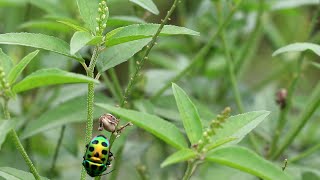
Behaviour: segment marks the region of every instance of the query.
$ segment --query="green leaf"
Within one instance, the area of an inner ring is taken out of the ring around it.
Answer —
[[[273,56],[279,55],[279,54],[287,52],[299,52],[307,50],[310,50],[317,54],[319,57],[320,55],[320,46],[316,44],[310,43],[294,43],[283,47],[275,51],[272,55]]]
[[[4,179],[13,180],[30,180],[34,179],[34,177],[32,173],[27,172],[13,168],[9,167],[0,167],[0,177],[3,177]],[[42,177],[40,178],[43,180],[48,180],[48,178]]]
[[[178,151],[171,155],[167,158],[165,160],[161,165],[162,168],[166,166],[181,162],[189,160],[196,157],[197,155],[198,154],[194,151],[190,149],[185,149],[187,148],[183,149],[182,149]]]
[[[273,10],[282,10],[286,9],[295,8],[302,6],[309,5],[317,5],[320,3],[316,0],[287,0],[285,1],[277,1],[273,2],[272,9]]]
[[[79,51],[80,49],[86,45],[91,44],[95,45],[102,42],[102,37],[100,36],[93,36],[88,32],[81,31],[76,31],[71,39],[70,46],[70,54],[72,54],[72,55]]]
[[[159,14],[159,10],[158,9],[152,0],[130,0],[130,2],[132,2],[138,5],[154,14],[158,15]]]
[[[5,76],[7,76],[13,66],[12,59],[2,51],[1,47],[0,49],[0,67],[2,67],[5,73]]]
[[[21,136],[22,139],[28,138],[37,134],[66,124],[78,122],[84,122],[86,119],[86,104],[87,96],[80,96],[67,101],[52,108],[44,113],[38,118],[28,123]],[[96,94],[95,102],[109,102],[111,101],[101,94]],[[94,115],[94,119],[99,117],[106,112],[99,108],[95,108]]]
[[[105,71],[113,67],[126,61],[131,57],[138,52],[151,41],[151,38],[149,38],[145,39],[137,40],[120,44],[105,49],[104,51],[99,54],[97,62],[97,66],[100,73]]]
[[[140,112],[131,110],[127,110],[122,108],[118,108],[107,104],[96,104],[97,106],[102,108],[118,116],[123,120],[129,121],[133,123],[135,125],[146,130],[167,143],[172,146],[178,149],[187,148],[188,146],[183,135],[180,132],[180,131],[175,125],[156,116],[145,113]]]
[[[13,120],[1,120],[0,123],[0,149],[1,151],[1,146],[5,140],[6,137],[9,132],[12,128],[14,128],[15,121]]]
[[[237,139],[238,138],[234,138],[230,137],[231,138],[222,139],[206,146],[206,149],[209,151],[216,148],[228,143]]]
[[[266,160],[261,157],[254,152],[248,149],[242,147],[236,146],[232,146],[228,147],[220,148],[219,149],[209,152],[206,157],[206,160],[209,161],[237,169],[254,175],[266,180],[291,180],[292,178],[283,171],[282,172],[281,167],[277,166]]]
[[[158,24],[133,24],[135,25],[131,25],[115,29],[106,34],[106,46],[111,46],[122,43],[135,40],[140,39],[151,37],[156,33],[160,25]],[[160,34],[161,36],[170,35],[194,35],[199,36],[199,32],[198,32],[182,27],[170,25],[165,25],[162,30]]]
[[[142,19],[137,17],[131,16],[111,16],[113,17],[109,17],[107,24],[107,26],[125,26],[134,24],[147,23]]]
[[[192,144],[196,144],[202,137],[202,133],[203,133],[202,129],[202,125],[198,111],[195,106],[189,98],[188,96],[180,87],[173,83],[172,86],[173,93],[175,97],[176,103],[178,107],[180,114],[181,119],[183,123],[186,133],[191,143]]]
[[[267,117],[270,113],[269,111],[253,111],[246,113],[237,115],[229,117],[226,121],[226,122],[222,124],[223,128],[219,129],[216,130],[216,134],[213,137],[213,142],[217,142],[225,140],[231,138],[237,138],[234,140],[227,144],[235,144],[239,142],[250,132]]]
[[[98,9],[99,5],[97,4],[101,1],[97,0],[77,0],[77,3],[80,14],[82,18],[86,24],[87,26],[91,31],[93,34],[96,30],[97,25],[98,26],[96,19],[98,16]]]
[[[5,34],[0,34],[0,44],[4,44],[19,45],[32,47],[36,48],[43,49],[58,53],[75,59],[81,62],[85,61],[79,57],[71,55],[70,52],[70,48],[68,44],[64,41],[58,38],[42,34],[24,33],[7,33]]]
[[[37,54],[38,54],[39,50],[37,50],[33,52],[24,57],[10,72],[8,76],[8,80],[9,84],[13,84],[25,68]]]
[[[310,64],[316,68],[320,69],[320,63],[314,62],[310,62]]]
[[[44,86],[60,84],[73,83],[88,83],[92,82],[94,83],[98,83],[100,82],[96,80],[80,74],[77,74],[65,71],[58,69],[53,68],[51,69],[42,69],[35,72],[29,75],[21,81],[14,85],[13,87],[13,91],[17,93],[20,92],[35,88]]]
[[[47,20],[35,20],[33,21],[29,21],[24,23],[19,26],[20,29],[29,29],[33,30],[35,29],[46,30],[62,32],[70,32],[70,28],[67,28],[63,25],[57,22],[55,22]]]
[[[63,20],[58,20],[56,21],[67,26],[73,29],[73,30],[80,31],[88,32],[89,30],[74,23],[69,21]]]

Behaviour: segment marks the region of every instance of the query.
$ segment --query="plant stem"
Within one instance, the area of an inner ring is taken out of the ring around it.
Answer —
[[[256,23],[254,28],[247,42],[242,50],[239,55],[235,62],[236,63],[235,67],[237,67],[235,70],[235,74],[239,75],[238,78],[238,80],[246,69],[245,66],[251,58],[251,55],[255,53],[258,47],[257,42],[259,42],[258,37],[261,36],[262,28],[261,29],[262,20],[262,16],[264,8],[264,0],[260,0],[259,5],[258,14],[256,18]]]
[[[234,66],[232,58],[228,47],[226,42],[224,32],[222,32],[221,35],[222,42],[225,53],[225,55],[227,63],[229,78],[230,81],[232,86],[233,93],[235,97],[236,103],[238,107],[239,112],[242,113],[244,112],[244,110],[240,94],[238,89],[238,85],[236,79],[234,70]]]
[[[288,159],[288,163],[293,163],[302,159],[316,152],[320,149],[320,143],[319,143],[314,146],[310,148],[296,156],[292,158]]]
[[[191,160],[193,161],[189,161],[187,167],[186,171],[185,172],[184,177],[181,179],[185,180],[189,180],[191,177],[193,173],[196,168],[197,163],[196,162],[195,160]]]
[[[152,37],[152,39],[150,43],[146,46],[146,50],[142,58],[138,61],[137,62],[136,68],[133,74],[130,79],[127,87],[124,92],[122,101],[120,103],[120,107],[125,107],[123,106],[127,103],[127,99],[130,94],[134,84],[140,74],[139,74],[141,70],[144,65],[145,61],[148,60],[148,56],[151,51],[151,50],[156,43],[156,41],[160,33],[164,26],[167,22],[175,9],[177,6],[180,0],[174,0],[173,4],[163,20],[160,21],[162,21],[157,31]],[[116,133],[112,133],[109,139],[110,146],[109,147],[109,152],[111,151],[112,147],[117,135]],[[121,153],[117,155],[121,157]],[[115,177],[116,177],[116,175],[112,176]],[[120,122],[117,127],[118,128]]]
[[[152,96],[151,99],[154,100],[160,97],[165,91],[165,90],[171,86],[171,83],[175,82],[181,78],[192,69],[195,65],[197,63],[202,60],[204,60],[204,58],[208,53],[211,47],[224,28],[229,24],[232,19],[233,16],[237,10],[242,1],[243,0],[239,0],[235,7],[232,9],[230,13],[226,19],[219,27],[217,31],[218,32],[215,32],[207,43],[201,49],[195,56],[191,61],[190,64],[181,71],[174,77],[170,79],[167,83]]]
[[[18,136],[15,130],[13,129],[12,128],[9,132],[9,135],[12,139],[17,149],[20,153],[24,159],[30,170],[36,180],[40,180],[40,176],[37,171],[35,167],[29,157],[20,141]],[[4,118],[8,120],[10,119],[10,114],[8,108],[8,103],[9,99],[5,98],[4,103],[4,109],[3,107],[4,113]]]
[[[86,144],[90,141],[92,137],[93,121],[94,102],[94,87],[95,87],[94,83],[88,83],[88,87],[87,104],[87,112],[86,131],[85,142]],[[93,55],[92,55],[89,67],[86,69],[87,73],[87,76],[91,78],[94,78],[94,70],[99,52],[99,48],[98,46],[94,48]],[[85,180],[86,176],[86,172],[84,168],[85,167],[82,167],[81,176],[81,180]]]
[[[57,145],[55,151],[51,167],[50,170],[51,168],[51,172],[54,172],[56,164],[57,158],[58,158],[59,150],[61,146],[65,130],[66,126],[67,125],[63,125],[61,129],[60,134]]]
[[[300,116],[297,121],[298,124],[287,134],[283,143],[280,147],[279,150],[276,151],[271,158],[274,159],[278,158],[287,147],[292,143],[295,138],[300,132],[307,123],[310,118],[316,110],[316,109],[320,107],[320,84],[318,84],[316,88],[313,92],[312,95],[309,100],[307,106]]]
[[[288,90],[288,95],[286,101],[286,105],[284,109],[280,111],[280,112],[276,129],[271,145],[270,152],[269,156],[273,156],[275,152],[277,144],[284,127],[285,127],[287,116],[292,104],[293,94],[297,86],[297,83],[300,77],[301,73],[302,65],[305,53],[303,53],[300,57],[297,63],[296,68],[296,73]]]

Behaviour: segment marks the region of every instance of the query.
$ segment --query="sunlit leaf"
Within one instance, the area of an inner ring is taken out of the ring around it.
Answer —
[[[71,39],[70,44],[70,54],[72,54],[72,55],[79,51],[80,49],[86,45],[91,44],[97,44],[101,42],[102,41],[102,37],[97,37],[93,36],[88,32],[81,31],[76,31]]]
[[[158,15],[159,14],[159,10],[158,9],[152,0],[129,0],[132,2],[138,5],[154,14]]]
[[[2,51],[1,47],[0,50],[0,68],[1,66],[5,73],[5,76],[7,76],[13,66],[12,59]]]
[[[107,26],[125,26],[135,24],[145,23],[146,22],[142,19],[137,17],[131,16],[111,16],[113,17],[109,17],[107,24]]]
[[[228,144],[235,144],[239,142],[250,132],[266,118],[270,113],[269,111],[254,111],[246,113],[237,115],[229,117],[226,121],[226,122],[222,124],[222,128],[216,130],[216,134],[213,137],[213,142],[217,142],[225,140],[231,138],[237,138],[234,140],[229,142]]]
[[[199,114],[197,109],[188,96],[180,87],[173,83],[172,86],[173,93],[175,97],[176,103],[178,107],[180,114],[180,116],[184,126],[184,128],[191,143],[192,144],[196,144],[202,137],[202,129],[203,129]]]
[[[151,38],[146,38],[148,39],[144,39],[132,41],[116,45],[108,48],[100,53],[98,57],[97,64],[99,72],[102,72],[108,70],[108,69],[113,67],[126,61],[131,57],[138,52],[151,41]]]
[[[8,80],[9,84],[13,84],[25,68],[31,61],[31,59],[32,61],[37,54],[38,54],[39,50],[37,50],[33,52],[24,57],[10,72],[8,76]]]
[[[225,147],[214,150],[208,153],[205,160],[212,162],[227,166],[249,173],[259,177],[266,180],[291,180],[292,178],[286,172],[281,170],[281,167],[277,166],[266,160],[261,157],[252,151],[246,148],[237,146],[228,146],[230,147]]]
[[[196,157],[197,155],[198,154],[194,151],[190,149],[182,149],[178,151],[166,158],[164,162],[161,165],[161,167],[166,167],[166,166],[181,162],[189,160]]]
[[[20,92],[35,88],[44,86],[61,84],[74,83],[87,83],[91,82],[98,83],[100,82],[96,80],[80,74],[77,74],[65,71],[58,69],[41,69],[31,74],[24,78],[24,79],[13,86],[13,91],[17,93]]]
[[[299,52],[307,50],[311,50],[312,51],[319,56],[320,56],[320,46],[316,44],[303,42],[304,43],[296,43],[290,44],[286,46],[282,47],[274,52],[272,55],[273,56],[274,56],[287,52]]]
[[[87,26],[91,31],[91,32],[95,32],[98,25],[96,19],[98,16],[98,9],[99,5],[97,4],[101,1],[99,0],[77,0],[77,3],[80,14],[82,18],[83,19]]]
[[[135,40],[140,39],[151,37],[156,33],[160,25],[158,24],[133,24],[135,25],[131,25],[115,29],[106,34],[106,46],[111,46],[122,43]],[[160,36],[173,35],[192,35],[199,36],[199,32],[194,31],[184,27],[175,26],[171,25],[165,25],[162,30],[160,34]]]
[[[58,53],[75,59],[81,62],[85,61],[79,57],[71,55],[70,52],[70,48],[68,44],[64,41],[60,39],[55,37],[42,34],[26,33],[7,33],[5,34],[0,34],[0,44],[4,44],[19,45],[32,47],[36,48],[43,49]]]
[[[175,125],[156,116],[141,112],[119,108],[106,104],[99,104],[98,102],[97,106],[102,108],[112,113],[113,114],[118,116],[123,120],[132,122],[135,125],[146,130],[167,143],[172,146],[178,149],[184,148],[188,147],[184,137],[180,132],[180,131]]]
[[[0,167],[0,177],[3,177],[4,179],[13,180],[30,180],[34,179],[34,177],[32,173],[24,171],[9,167]],[[47,178],[43,177],[41,177],[41,180],[48,180]]]

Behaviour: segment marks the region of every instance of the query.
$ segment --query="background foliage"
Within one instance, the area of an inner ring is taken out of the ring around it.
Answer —
[[[89,64],[93,47],[104,40],[101,35],[92,36],[98,22],[85,14],[98,15],[97,6],[68,0],[0,0],[0,63],[12,88],[9,110],[13,121],[9,122],[1,110],[0,133],[0,178],[32,178],[28,167],[7,134],[14,127],[25,149],[41,176],[56,179],[80,178],[81,164],[85,143],[85,123],[87,119],[87,83],[96,83],[93,135],[99,134],[97,119],[104,113],[111,112],[122,120],[133,122],[134,126],[127,128],[115,142],[112,150],[116,157],[111,168],[117,170],[101,179],[180,179],[185,175],[192,160],[199,158],[203,164],[199,165],[191,179],[257,179],[257,176],[266,179],[320,179],[319,138],[320,97],[319,74],[319,13],[317,0],[262,0],[244,1],[237,7],[238,1],[181,0],[167,24],[179,26],[165,26],[143,67],[127,98],[123,94],[149,43],[174,1],[108,0],[109,18],[107,22],[106,49],[97,56],[97,68],[94,74],[101,74],[99,81],[89,78],[83,68],[83,63]],[[216,134],[212,136],[208,144],[209,152],[190,147],[205,139],[212,120],[219,123],[213,129]],[[286,108],[281,108],[276,102],[276,94],[282,88],[288,89]],[[232,117],[219,121],[219,113],[229,105]],[[283,173],[281,167],[288,158],[288,166]],[[124,101],[124,108],[116,108],[120,103]],[[57,143],[61,141],[61,147],[57,149]]]

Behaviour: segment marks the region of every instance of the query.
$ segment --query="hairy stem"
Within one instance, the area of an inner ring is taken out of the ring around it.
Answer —
[[[13,129],[12,128],[9,132],[9,135],[14,143],[17,149],[20,153],[28,166],[31,172],[36,180],[40,180],[40,176],[37,171],[31,160],[25,150],[19,139],[19,138],[15,130]],[[10,114],[8,108],[8,99],[5,99],[4,106],[4,118],[8,120],[10,119]]]
[[[94,83],[88,83],[88,87],[87,104],[87,112],[86,131],[85,142],[86,144],[90,141],[92,137],[93,123],[94,102],[94,87],[95,87]],[[94,78],[94,70],[96,63],[99,51],[99,47],[95,47],[91,59],[89,67],[86,69],[87,73],[87,76],[91,78]],[[85,167],[82,167],[81,176],[81,180],[85,180],[86,176],[86,172],[84,168]]]

